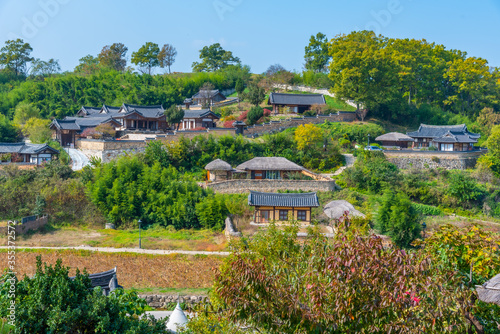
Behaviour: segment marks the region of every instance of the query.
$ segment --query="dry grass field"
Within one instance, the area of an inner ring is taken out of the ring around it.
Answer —
[[[40,251],[28,250],[24,251],[18,250],[16,254],[16,271],[20,279],[26,274],[30,276],[36,272],[36,256],[41,255],[42,261],[53,265],[60,257],[64,266],[70,267],[70,275],[74,275],[77,267],[82,271],[85,267],[88,273],[102,272],[117,267],[119,284],[127,289],[134,288],[146,291],[150,288],[179,289],[205,289],[211,287],[214,276],[213,268],[218,267],[223,259],[219,257],[178,255],[153,255],[129,253],[99,253],[88,251],[63,250],[59,251],[46,250]],[[0,269],[7,267],[7,253],[4,249],[0,254]]]

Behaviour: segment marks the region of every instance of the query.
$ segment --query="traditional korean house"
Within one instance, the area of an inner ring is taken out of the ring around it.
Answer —
[[[207,109],[203,109],[199,110],[184,110],[184,117],[180,125],[180,130],[188,130],[198,128],[216,128],[216,123],[220,118],[218,115]]]
[[[391,132],[377,137],[376,136],[375,140],[382,143],[382,147],[383,146],[387,148],[396,148],[405,149],[411,147],[412,142],[413,144],[414,139],[404,134],[396,132]]]
[[[57,140],[63,147],[71,147],[75,145],[76,140],[80,138],[80,134],[87,128],[94,128],[99,125],[108,123],[117,128],[121,127],[121,123],[109,116],[104,117],[102,116],[95,116],[93,117],[67,117],[62,120],[54,119],[50,125],[50,128],[53,132],[53,139]]]
[[[226,100],[226,96],[225,96],[218,90],[200,90],[199,92],[192,96],[191,102],[194,103],[204,106],[210,106],[218,102],[220,102]]]
[[[164,130],[168,128],[168,126],[164,112],[164,108],[160,105],[146,106],[123,104],[117,113],[108,114],[114,119],[117,120],[121,123],[121,130],[150,130],[154,131],[159,130]],[[103,111],[100,113],[104,113],[104,109]]]
[[[273,106],[273,111],[275,114],[279,113],[282,108],[288,107],[291,112],[300,114],[306,111],[311,109],[311,106],[316,105],[326,105],[325,97],[321,94],[297,94],[275,93],[271,93],[268,100],[268,104]]]
[[[28,163],[38,165],[53,160],[59,153],[59,151],[46,144],[17,143],[0,143],[0,162],[9,163]]]
[[[294,163],[283,157],[256,157],[237,166],[235,170],[247,172],[247,179],[287,179],[290,173],[302,173],[308,171],[305,168]]]
[[[474,145],[480,137],[480,134],[470,133],[465,124],[450,126],[438,126],[421,124],[417,131],[407,133],[408,136],[414,139],[413,148],[423,148],[434,147],[440,151],[469,151],[474,149]]]
[[[216,181],[229,180],[232,178],[232,174],[234,170],[230,164],[220,159],[217,159],[206,165],[205,170],[207,170],[207,180],[212,181]]]
[[[118,284],[117,277],[117,271],[116,266],[115,268],[104,272],[89,274],[89,278],[91,282],[92,288],[100,287],[102,290],[104,296],[109,296],[110,292],[114,291],[116,289],[123,289],[123,287]],[[76,277],[72,276],[71,279],[73,279]]]
[[[320,206],[316,192],[308,193],[268,193],[251,191],[248,197],[248,205],[255,207],[254,222],[259,224],[273,222],[282,223],[294,220],[306,224],[311,224],[311,208]]]

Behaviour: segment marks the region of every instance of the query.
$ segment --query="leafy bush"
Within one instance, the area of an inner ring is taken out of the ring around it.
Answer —
[[[474,179],[466,172],[462,171],[454,171],[451,175],[448,190],[451,196],[455,197],[459,202],[459,204],[463,205],[464,207],[471,202],[479,200],[480,198],[484,196],[484,192]]]
[[[258,120],[264,116],[264,113],[263,109],[259,106],[255,106],[251,108],[247,115],[247,119],[246,123],[249,125],[251,125],[256,124]]]
[[[227,218],[228,210],[225,203],[225,199],[223,195],[217,194],[215,195],[206,197],[196,204],[196,214],[200,223],[203,228],[209,228],[221,231],[225,228],[225,219]]]
[[[420,214],[426,216],[438,216],[443,214],[442,210],[436,207],[418,203],[413,203],[413,205],[416,211]]]
[[[133,293],[127,293],[120,289],[113,291],[108,297],[103,295],[101,288],[92,289],[91,282],[86,273],[82,274],[78,271],[74,280],[69,277],[69,267],[63,267],[59,259],[55,266],[46,265],[42,268],[41,257],[37,256],[36,273],[33,277],[24,276],[23,280],[19,280],[8,273],[0,278],[0,317],[6,318],[8,314],[8,308],[10,304],[9,291],[11,283],[8,279],[14,279],[16,283],[15,304],[16,308],[15,321],[16,325],[14,333],[141,333],[149,334],[165,333],[165,320],[157,321],[150,317],[141,318],[145,310],[146,302]]]

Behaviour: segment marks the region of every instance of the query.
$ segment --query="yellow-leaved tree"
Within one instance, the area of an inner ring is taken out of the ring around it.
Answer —
[[[323,134],[322,129],[312,124],[306,124],[304,125],[299,125],[295,132],[295,140],[297,143],[297,147],[299,150],[303,150],[306,148],[316,144],[323,139]]]

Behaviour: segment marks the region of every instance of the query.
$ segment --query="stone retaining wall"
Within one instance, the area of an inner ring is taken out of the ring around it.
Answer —
[[[355,112],[345,112],[339,111],[338,113],[334,114],[325,115],[312,117],[304,117],[290,118],[285,120],[277,121],[272,121],[268,123],[246,127],[243,134],[246,136],[252,136],[259,135],[267,133],[273,133],[282,131],[285,129],[295,127],[306,124],[321,124],[326,121],[333,122],[351,122],[355,120],[357,116]]]
[[[167,295],[138,295],[139,298],[146,300],[147,304],[151,307],[156,308],[164,308],[170,304],[179,302],[182,303],[192,304],[204,302],[208,302],[208,296],[187,296]]]
[[[250,191],[273,192],[280,190],[288,190],[317,191],[334,191],[336,187],[335,181],[295,180],[265,180],[244,179],[240,180],[231,180],[216,182],[205,184],[205,187],[209,188],[218,193],[249,193]]]
[[[141,140],[103,140],[81,139],[76,141],[76,148],[80,149],[88,158],[93,157],[101,159],[105,163],[110,161],[120,156],[132,153],[144,152],[147,145],[147,141]]]
[[[455,152],[431,151],[383,151],[389,161],[395,164],[398,168],[402,169],[419,168],[417,169],[432,168],[457,169],[464,170],[470,168],[474,168],[479,157],[487,151]]]
[[[46,214],[45,216],[39,217],[36,220],[24,223],[25,224],[19,224],[15,225],[16,236],[17,235],[24,234],[29,231],[32,230],[37,230],[41,228],[47,224],[48,222],[48,217]],[[2,226],[4,227],[0,227],[0,235],[4,235],[8,234],[8,230],[9,232],[8,226]],[[12,231],[12,229],[9,230]]]

